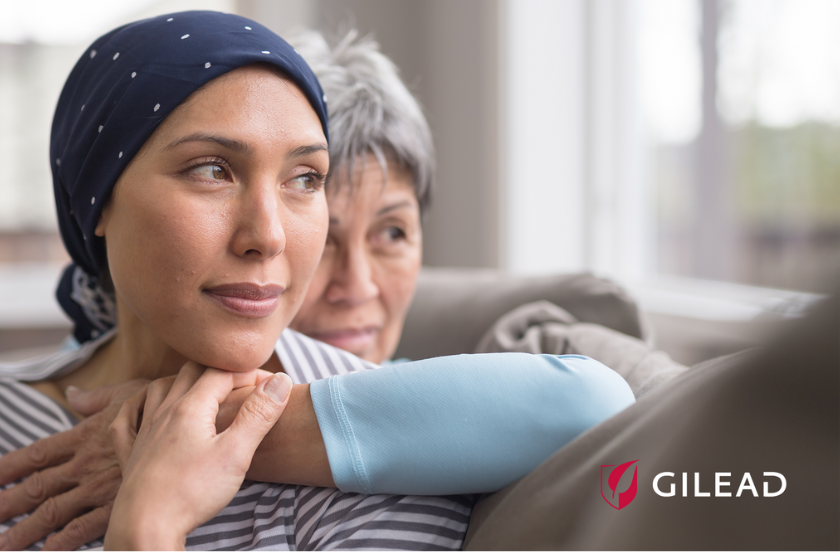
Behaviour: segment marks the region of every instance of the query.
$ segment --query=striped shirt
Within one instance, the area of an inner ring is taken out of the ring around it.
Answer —
[[[186,547],[193,550],[329,550],[352,549],[446,550],[459,549],[466,531],[474,498],[470,496],[431,497],[427,496],[368,495],[341,492],[335,489],[245,481],[232,502],[213,519],[188,535]],[[75,349],[29,360],[0,365],[0,455],[30,444],[36,440],[70,428],[76,424],[75,418],[51,399],[20,381],[33,382],[59,376],[76,368],[114,335],[110,334]],[[295,383],[306,383],[322,378],[377,367],[352,355],[286,328],[276,345],[275,350],[286,372]],[[23,515],[0,524],[1,533],[24,519]],[[30,548],[39,550],[44,544],[43,539]],[[94,541],[88,547],[102,546],[101,541]]]

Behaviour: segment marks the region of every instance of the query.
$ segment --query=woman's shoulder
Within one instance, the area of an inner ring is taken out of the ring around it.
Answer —
[[[24,359],[15,359],[14,355],[4,360],[0,354],[0,380],[34,382],[57,378],[66,373],[71,371],[88,360],[98,348],[113,338],[116,331],[111,330],[95,340],[81,344],[65,343],[57,350]]]
[[[295,383],[309,383],[316,380],[363,370],[374,369],[380,367],[348,352],[311,338],[288,328],[283,331],[275,347],[278,357],[283,365],[285,371]]]

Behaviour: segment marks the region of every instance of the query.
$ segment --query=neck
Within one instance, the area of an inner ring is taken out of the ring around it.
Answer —
[[[117,333],[112,340],[99,349],[90,360],[69,374],[54,382],[62,392],[71,385],[88,390],[104,385],[114,385],[141,378],[146,379],[156,379],[177,374],[187,359],[167,345],[130,312],[121,305],[118,297],[118,324]]]
[[[91,390],[104,385],[117,385],[136,379],[154,379],[177,375],[181,368],[188,360],[165,343],[121,303],[121,299],[117,296],[118,322],[117,332],[113,339],[102,346],[89,361],[70,373],[58,379],[32,384],[35,388],[43,392],[68,408],[64,395],[67,387],[72,385],[84,390]],[[283,371],[283,366],[273,352],[262,368],[274,372]]]

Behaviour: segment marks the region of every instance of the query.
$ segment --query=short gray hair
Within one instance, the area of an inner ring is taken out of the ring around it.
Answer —
[[[353,168],[357,161],[364,163],[367,153],[372,153],[386,174],[388,159],[412,175],[416,195],[422,216],[429,205],[435,165],[435,156],[430,130],[420,105],[399,77],[398,69],[390,59],[380,52],[378,44],[370,37],[358,38],[357,30],[352,30],[331,47],[319,32],[305,31],[288,41],[307,62],[317,76],[327,97],[329,118],[331,174],[344,170],[347,174],[348,184],[352,189]]]

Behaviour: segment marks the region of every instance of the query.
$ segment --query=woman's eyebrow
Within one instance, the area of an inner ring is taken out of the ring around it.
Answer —
[[[385,207],[377,211],[376,216],[380,216],[388,213],[392,211],[403,207],[412,206],[412,203],[409,201],[401,201],[403,202],[396,203]]]
[[[164,148],[164,151],[170,150],[182,144],[193,142],[204,142],[215,143],[236,152],[248,155],[253,152],[253,148],[247,143],[232,139],[215,135],[200,132],[185,136],[172,142]]]
[[[293,158],[305,156],[319,151],[327,151],[328,149],[327,144],[313,144],[311,145],[301,146],[290,151],[287,155],[289,158]]]

